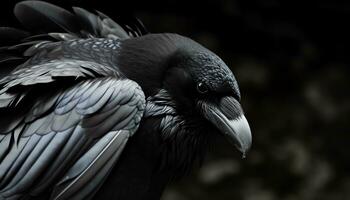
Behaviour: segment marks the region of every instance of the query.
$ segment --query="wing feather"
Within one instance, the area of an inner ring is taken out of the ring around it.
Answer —
[[[34,114],[36,118],[32,116],[28,123],[24,122],[12,132],[5,135],[0,144],[10,146],[9,152],[1,149],[0,154],[5,157],[0,164],[0,198],[20,198],[23,194],[35,196],[56,185],[51,197],[53,199],[85,199],[86,195],[96,192],[99,186],[108,174],[111,168],[116,162],[129,137],[136,131],[142,115],[145,104],[144,96],[139,86],[134,81],[111,78],[99,78],[82,82],[59,94],[56,98],[55,103],[49,102],[52,107],[49,112],[39,116],[33,111],[28,112],[28,116]],[[22,132],[18,136],[18,144],[9,144],[10,137],[16,131]],[[68,98],[76,103],[63,105],[63,103]],[[95,187],[91,185],[90,181],[95,182]],[[109,105],[118,105],[113,108]]]
[[[27,26],[27,28],[36,30],[47,31],[51,32],[60,30],[60,28],[68,32],[74,33],[75,32],[79,32],[79,24],[76,20],[75,16],[73,14],[66,10],[57,6],[44,2],[31,1],[27,1],[16,4],[14,11],[17,18],[21,21],[23,25]]]
[[[15,8],[15,16],[31,31],[45,34],[33,35],[27,32],[12,28],[0,28],[0,53],[0,116],[7,116],[0,119],[0,199],[23,199],[40,197],[49,198],[51,192],[51,199],[86,199],[87,195],[95,193],[117,161],[128,140],[137,129],[142,117],[145,104],[145,97],[139,86],[134,82],[123,78],[115,63],[115,53],[120,49],[119,40],[137,37],[147,33],[140,22],[129,25],[120,25],[107,16],[99,12],[95,14],[80,8],[73,8],[74,12],[40,1],[25,1],[17,4]]]
[[[52,195],[53,199],[77,199],[73,196],[80,196],[79,199],[87,199],[86,192],[87,188],[91,187],[95,187],[99,185],[101,180],[97,182],[98,179],[105,178],[112,166],[103,174],[99,174],[99,171],[104,168],[105,165],[114,163],[119,156],[126,143],[128,139],[130,134],[126,131],[115,131],[107,134],[101,139],[86,153],[74,164],[66,174],[64,178],[56,185],[55,190]],[[95,178],[97,178],[97,180],[91,180]],[[89,185],[92,181],[93,185]]]
[[[139,20],[135,19],[134,22],[123,27],[118,24],[106,15],[100,12],[96,14],[90,12],[82,8],[77,7],[73,7],[74,14],[64,9],[46,2],[38,1],[25,1],[17,4],[14,10],[15,15],[24,26],[31,30],[37,30],[47,32],[55,32],[51,34],[54,38],[61,40],[65,40],[78,37],[82,38],[95,37],[99,37],[115,39],[126,39],[132,37],[138,37],[147,33],[147,32],[143,25]],[[61,31],[65,31],[69,34],[61,33],[55,33]]]

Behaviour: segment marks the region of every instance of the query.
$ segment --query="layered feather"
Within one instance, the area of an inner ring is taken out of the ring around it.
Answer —
[[[29,58],[34,55],[31,50],[41,47],[47,47],[50,43],[58,41],[64,41],[83,38],[127,39],[131,37],[137,37],[148,33],[142,23],[136,19],[130,24],[119,24],[101,12],[92,13],[82,8],[74,7],[72,12],[51,4],[41,1],[25,1],[19,3],[15,6],[14,13],[17,18],[29,32],[10,27],[0,27],[0,79],[7,75],[19,65]]]
[[[72,12],[41,1],[24,1],[15,6],[15,15],[30,32],[8,27],[0,29],[0,115],[5,117],[0,118],[0,199],[6,198],[17,199],[41,196],[55,187],[55,192],[51,194],[51,199],[67,199],[76,198],[85,199],[87,195],[95,192],[119,157],[129,136],[135,132],[141,119],[145,102],[143,93],[136,83],[121,77],[115,64],[114,56],[118,49],[119,41],[136,36],[102,13],[91,13],[81,8],[74,8]],[[96,187],[91,187],[87,181],[91,181],[97,183]]]

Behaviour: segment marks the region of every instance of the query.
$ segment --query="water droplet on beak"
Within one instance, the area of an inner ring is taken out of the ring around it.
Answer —
[[[242,159],[245,159],[246,157],[246,153],[244,151],[242,154]]]

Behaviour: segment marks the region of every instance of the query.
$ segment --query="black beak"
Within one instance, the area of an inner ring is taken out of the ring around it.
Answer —
[[[224,97],[218,102],[200,101],[199,105],[204,117],[208,120],[232,143],[243,153],[243,158],[250,147],[252,142],[252,138],[250,128],[248,122],[243,113],[241,106],[237,100],[232,97]]]

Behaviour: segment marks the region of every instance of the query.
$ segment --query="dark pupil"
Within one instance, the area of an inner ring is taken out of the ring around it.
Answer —
[[[208,90],[207,86],[203,83],[199,83],[197,86],[197,88],[198,92],[203,93],[209,92],[208,91]]]

